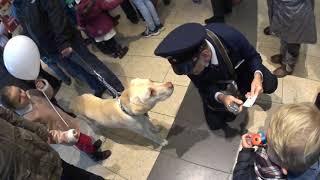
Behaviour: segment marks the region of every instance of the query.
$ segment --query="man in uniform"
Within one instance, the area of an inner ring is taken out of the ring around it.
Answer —
[[[198,89],[202,98],[206,119],[209,126],[212,130],[219,129],[224,129],[228,127],[226,121],[231,118],[235,118],[234,114],[238,114],[242,109],[243,100],[245,96],[249,98],[257,96],[263,93],[273,93],[277,88],[277,79],[262,63],[261,57],[255,49],[241,33],[235,29],[227,25],[220,23],[209,24],[205,26],[195,23],[188,23],[178,27],[168,34],[155,50],[155,55],[166,58],[170,62],[175,73],[179,75],[187,75]]]

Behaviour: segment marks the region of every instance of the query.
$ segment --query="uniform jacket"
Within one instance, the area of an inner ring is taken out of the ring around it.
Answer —
[[[62,173],[61,160],[58,153],[53,150],[46,142],[48,137],[48,132],[46,128],[38,123],[29,122],[19,117],[12,112],[0,106],[0,179],[5,180],[9,179],[20,180],[30,179],[35,180],[59,180]]]
[[[15,8],[17,17],[23,28],[27,33],[37,44],[39,48],[43,51],[50,53],[55,53],[64,49],[71,46],[71,41],[76,36],[77,30],[73,27],[65,13],[62,5],[59,0],[14,0],[13,4]]]
[[[314,0],[267,0],[268,4],[270,27],[272,32],[273,32],[280,38],[288,43],[315,43],[317,40],[317,35],[315,19],[314,10]]]
[[[236,71],[236,73],[238,76],[237,83],[241,91],[243,85],[250,86],[251,80],[248,79],[254,74],[256,70],[260,70],[263,74],[265,68],[262,64],[262,61],[259,53],[255,49],[241,33],[235,29],[227,25],[219,23],[206,25],[205,27],[215,33],[223,44],[226,49],[234,67],[238,64],[243,60],[245,60]],[[226,65],[222,59],[221,55],[217,48],[209,37],[205,38],[214,46],[219,64],[218,66],[210,65],[204,69],[202,73],[198,75],[188,75],[191,80],[199,90],[200,94],[208,103],[213,104],[217,104],[217,103],[214,97],[217,92],[225,90],[226,86],[225,85],[217,84],[217,81],[222,80],[228,80],[232,79],[231,75],[230,75]]]
[[[97,37],[102,36],[108,33],[113,27],[113,21],[109,14],[108,15],[108,11],[113,9],[115,8],[122,3],[122,0],[81,0],[79,4],[77,6],[77,14],[78,24],[79,26],[84,28],[87,34],[91,37]],[[94,3],[93,4],[91,8],[87,8],[90,2]]]

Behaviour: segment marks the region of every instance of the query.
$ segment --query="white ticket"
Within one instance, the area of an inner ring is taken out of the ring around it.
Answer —
[[[254,96],[249,98],[244,102],[243,106],[245,107],[249,107],[247,108],[252,107],[256,100],[257,96]]]

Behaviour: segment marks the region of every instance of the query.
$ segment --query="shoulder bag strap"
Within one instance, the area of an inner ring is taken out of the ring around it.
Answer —
[[[229,72],[233,79],[234,80],[238,79],[237,78],[237,76],[235,70],[231,61],[229,57],[225,48],[220,40],[216,35],[216,34],[211,31],[207,29],[206,28],[207,34],[210,38],[211,38],[218,49],[220,53],[222,56],[224,62],[227,66]]]

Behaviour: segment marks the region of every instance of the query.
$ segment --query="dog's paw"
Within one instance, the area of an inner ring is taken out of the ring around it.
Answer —
[[[161,146],[165,146],[168,145],[168,142],[165,138],[160,144]]]

